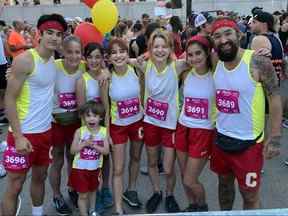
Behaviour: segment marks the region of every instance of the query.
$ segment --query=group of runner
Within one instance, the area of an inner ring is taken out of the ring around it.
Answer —
[[[137,191],[137,182],[143,143],[147,153],[148,172],[153,192],[146,202],[145,208],[148,213],[155,213],[164,196],[161,190],[158,166],[159,156],[158,151],[161,146],[163,153],[163,163],[166,180],[165,199],[165,208],[167,212],[180,212],[180,208],[173,194],[176,182],[175,161],[179,164],[182,181],[189,205],[184,211],[208,211],[205,189],[199,177],[209,159],[211,170],[218,174],[219,200],[221,210],[232,210],[235,192],[234,180],[237,180],[243,200],[243,209],[261,208],[259,190],[264,157],[262,152],[268,159],[278,155],[280,150],[282,110],[278,78],[270,58],[265,56],[267,49],[257,54],[253,51],[240,48],[240,30],[235,20],[227,17],[219,17],[214,20],[209,28],[211,38],[203,33],[195,35],[187,40],[183,59],[176,59],[173,49],[173,39],[168,31],[157,27],[149,34],[146,54],[137,58],[129,58],[129,50],[127,42],[121,38],[112,38],[109,42],[106,60],[102,46],[93,42],[82,48],[80,39],[72,35],[63,39],[63,34],[67,29],[67,24],[61,14],[42,15],[36,24],[40,34],[39,45],[14,58],[8,78],[5,101],[7,117],[10,125],[7,140],[8,146],[4,153],[3,162],[8,173],[8,180],[5,193],[2,199],[2,215],[16,215],[18,197],[22,189],[28,170],[32,170],[31,187],[32,215],[43,215],[43,204],[45,192],[45,182],[49,165],[52,161],[49,178],[53,191],[53,202],[59,214],[70,215],[71,211],[66,204],[60,191],[62,169],[65,155],[67,160],[68,191],[73,204],[79,208],[80,215],[97,215],[97,204],[101,203],[107,207],[111,207],[114,201],[116,215],[123,215],[122,198],[132,207],[141,207]],[[130,145],[128,187],[124,191],[123,184],[127,145]],[[265,135],[265,96],[269,107],[270,130]],[[113,202],[109,187],[109,153],[112,158],[112,168]],[[54,61],[53,54],[62,45],[64,59]]]

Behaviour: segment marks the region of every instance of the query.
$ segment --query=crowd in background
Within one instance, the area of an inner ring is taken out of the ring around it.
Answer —
[[[120,39],[124,43],[123,47],[127,46],[130,59],[138,58],[144,56],[147,60],[149,57],[149,46],[148,42],[151,35],[158,29],[161,35],[161,29],[169,32],[169,36],[173,42],[173,52],[170,59],[186,59],[186,45],[189,40],[197,35],[206,38],[210,36],[212,31],[212,23],[216,17],[206,12],[197,14],[193,14],[188,18],[186,23],[182,23],[181,19],[177,16],[170,15],[158,17],[151,17],[147,14],[142,14],[141,20],[132,20],[121,18],[116,26],[111,32],[104,35],[104,39],[102,43],[104,50],[103,55],[107,63],[111,63],[107,56],[111,56],[111,46],[110,42]],[[244,16],[239,16],[235,13],[231,12],[224,12],[217,14],[217,17],[225,16],[229,16],[236,21],[237,27],[240,31],[240,46],[244,49],[259,49],[254,43],[252,48],[251,43],[254,37],[258,35],[266,35],[271,38],[272,54],[279,53],[273,64],[278,65],[281,58],[281,70],[276,71],[280,82],[280,88],[282,88],[282,102],[284,113],[283,127],[288,128],[287,103],[287,76],[284,65],[286,56],[288,56],[288,12],[282,11],[275,11],[273,14],[266,12],[261,8],[255,6],[252,10],[250,15]],[[0,20],[0,32],[5,53],[8,65],[12,64],[14,58],[29,49],[37,47],[39,44],[40,34],[35,26],[24,21],[16,20],[10,25]],[[84,18],[76,17],[65,19],[68,25],[68,30],[64,33],[64,38],[71,36],[79,24],[83,22],[91,22],[91,18]],[[62,59],[65,54],[62,46],[55,52],[54,59]],[[0,123],[8,123],[4,116],[4,106],[0,107],[0,116],[3,116]],[[158,163],[159,173],[163,168],[163,164],[160,159]],[[263,31],[262,24],[269,27],[267,31]],[[179,211],[179,207],[172,206],[171,209]],[[5,173],[4,167],[1,167],[3,177]],[[84,54],[90,50],[86,46]],[[122,46],[120,42],[116,42],[117,46]],[[204,211],[208,210],[208,206],[204,206]],[[89,54],[85,57],[88,63]],[[278,48],[275,44],[279,43]],[[273,48],[277,47],[273,52]],[[256,21],[260,23],[259,26]]]

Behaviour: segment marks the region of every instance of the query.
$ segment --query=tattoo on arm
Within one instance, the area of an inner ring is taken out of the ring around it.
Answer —
[[[266,57],[254,55],[252,58],[251,62],[252,74],[258,74],[253,77],[259,77],[258,81],[262,83],[265,93],[266,91],[267,96],[278,95],[280,94],[280,89],[278,83],[278,79],[274,68],[270,59]]]

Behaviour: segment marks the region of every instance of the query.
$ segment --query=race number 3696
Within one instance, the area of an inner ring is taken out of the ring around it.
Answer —
[[[6,168],[13,170],[20,170],[29,168],[29,159],[28,155],[25,155],[17,153],[15,147],[10,146],[8,147],[7,147],[4,153],[3,157],[3,161]]]

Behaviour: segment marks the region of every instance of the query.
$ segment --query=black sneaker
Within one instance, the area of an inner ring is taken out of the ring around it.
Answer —
[[[198,211],[201,212],[207,212],[208,210],[208,205],[206,204],[202,204],[204,205],[198,206]]]
[[[58,197],[53,198],[53,203],[58,215],[68,215],[72,214],[72,212],[68,205],[67,204],[62,196]]]
[[[0,121],[0,126],[3,126],[8,125],[9,122],[7,118],[2,118]]]
[[[137,191],[135,191],[129,190],[131,191],[126,190],[123,194],[122,197],[125,202],[131,207],[136,207],[136,208],[141,206],[142,205],[138,198],[138,196]]]
[[[68,190],[68,194],[70,199],[72,203],[75,208],[78,208],[78,196],[79,196],[77,192],[74,190]]]
[[[170,195],[166,197],[165,202],[165,208],[168,213],[175,213],[180,211],[179,205],[177,203],[174,196],[172,195]]]
[[[159,205],[162,200],[162,193],[161,191],[159,192],[155,192],[150,198],[147,202],[146,205],[146,211],[149,213],[151,213],[155,212]]]
[[[187,208],[184,209],[184,212],[197,212],[198,210],[198,205],[196,204],[189,204]]]

